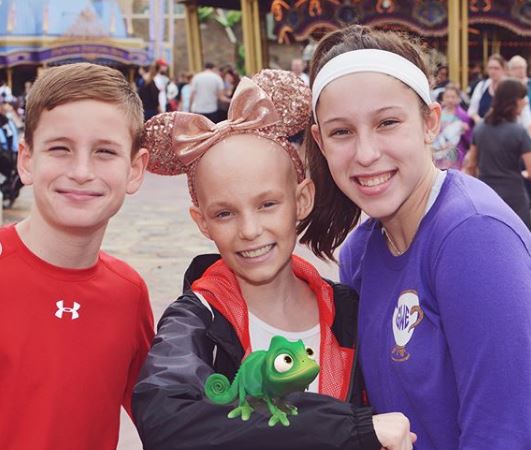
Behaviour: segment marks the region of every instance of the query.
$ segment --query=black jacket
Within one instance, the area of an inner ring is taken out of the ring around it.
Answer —
[[[265,416],[256,411],[247,422],[226,417],[232,406],[214,405],[204,398],[203,388],[206,378],[213,372],[223,373],[232,380],[241,363],[244,351],[231,324],[213,307],[214,316],[188,288],[218,257],[210,254],[195,258],[185,276],[185,293],[166,310],[158,324],[158,331],[141,373],[133,395],[133,411],[137,427],[145,450],[212,449],[258,450],[262,449],[309,450],[343,449],[358,450],[379,450],[381,446],[374,432],[370,407],[361,407],[361,378],[358,368],[353,372],[348,403],[323,395],[305,392],[290,395],[290,402],[299,407],[299,414],[291,418],[289,427],[279,426],[269,427]],[[346,286],[331,283],[334,291],[336,314],[332,330],[341,346],[352,347],[356,336],[357,296]]]

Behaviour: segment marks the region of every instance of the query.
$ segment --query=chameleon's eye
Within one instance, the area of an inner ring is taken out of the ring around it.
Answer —
[[[274,368],[275,368],[277,372],[282,373],[286,372],[292,368],[293,364],[293,360],[291,356],[287,354],[284,353],[277,356],[274,361]]]
[[[315,353],[312,348],[308,347],[306,348],[306,352],[309,358],[314,359],[315,357]]]

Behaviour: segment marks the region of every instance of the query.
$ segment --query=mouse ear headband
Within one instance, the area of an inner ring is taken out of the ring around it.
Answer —
[[[306,177],[303,164],[296,150],[287,139],[303,129],[311,113],[310,102],[311,94],[309,88],[295,75],[290,72],[279,70],[264,70],[251,79],[244,77],[240,82],[233,96],[228,112],[228,119],[216,124],[200,114],[177,112],[159,114],[145,123],[141,144],[150,151],[149,171],[162,175],[172,175],[187,174],[190,193],[193,201],[197,205],[194,184],[195,167],[204,153],[218,142],[234,134],[254,134],[274,141],[283,147],[288,153],[296,170],[298,183]]]

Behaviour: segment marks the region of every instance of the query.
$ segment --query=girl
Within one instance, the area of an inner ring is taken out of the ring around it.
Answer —
[[[520,168],[520,159],[524,162],[527,173],[531,173],[531,140],[526,130],[517,120],[523,108],[527,106],[527,89],[518,79],[507,79],[501,82],[494,97],[491,110],[487,113],[484,122],[479,124],[473,133],[473,144],[471,148],[466,169],[467,173],[474,175],[479,168],[479,178],[495,190],[500,196],[519,216],[531,230],[530,203]]]
[[[316,449],[411,449],[415,436],[409,433],[408,420],[401,414],[372,415],[368,408],[360,408],[360,380],[355,367],[353,351],[357,309],[356,296],[347,287],[324,281],[309,263],[292,255],[296,240],[296,223],[308,214],[313,205],[313,183],[305,177],[304,166],[287,137],[300,131],[308,120],[310,92],[303,82],[290,72],[265,70],[252,79],[241,80],[231,102],[227,120],[216,125],[201,115],[180,113],[161,114],[146,125],[145,145],[152,150],[149,168],[156,173],[172,175],[186,172],[193,204],[190,212],[200,231],[216,244],[221,257],[209,255],[196,258],[185,276],[186,292],[166,310],[158,325],[158,332],[139,379],[133,399],[135,420],[145,449]],[[230,421],[226,416],[230,408],[211,404],[203,396],[204,381],[213,372],[222,373],[232,380],[243,358],[252,351],[267,348],[273,335],[281,335],[291,340],[301,339],[311,348],[321,368],[318,381],[310,386],[310,391],[291,398],[299,408],[298,416],[290,419],[289,427],[268,427],[266,418],[257,413]]]
[[[459,88],[455,85],[450,83],[444,89],[442,97],[442,106],[441,129],[433,143],[433,154],[436,167],[443,169],[453,168],[460,169],[462,165],[464,157],[470,145],[472,131],[473,121],[459,105],[461,100]]]
[[[360,292],[358,332],[359,355],[370,402],[378,412],[401,410],[410,418],[419,449],[527,449],[531,440],[531,407],[527,399],[531,397],[531,241],[528,229],[498,196],[482,182],[452,170],[440,171],[432,163],[430,143],[439,130],[441,107],[430,100],[426,66],[420,46],[400,35],[357,26],[331,33],[320,42],[311,65],[312,100],[315,123],[311,125],[312,142],[308,142],[311,176],[316,185],[316,208],[298,229],[307,228],[302,241],[310,244],[317,255],[330,257],[356,224],[362,209],[370,218],[350,234],[340,253],[340,279]]]

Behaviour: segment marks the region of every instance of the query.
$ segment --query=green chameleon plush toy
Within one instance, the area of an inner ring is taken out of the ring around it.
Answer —
[[[291,342],[280,336],[276,336],[271,339],[269,350],[253,351],[242,363],[231,385],[226,377],[221,374],[213,374],[208,377],[205,384],[205,393],[209,400],[216,404],[225,405],[239,399],[239,405],[228,413],[228,417],[233,418],[241,416],[242,420],[247,421],[254,409],[249,403],[247,397],[263,400],[266,404],[271,414],[268,424],[272,427],[279,422],[285,426],[290,425],[286,414],[297,415],[297,408],[285,403],[282,399],[289,393],[306,390],[310,383],[315,379],[319,372],[319,365],[315,362],[313,350],[304,346],[302,340]]]

